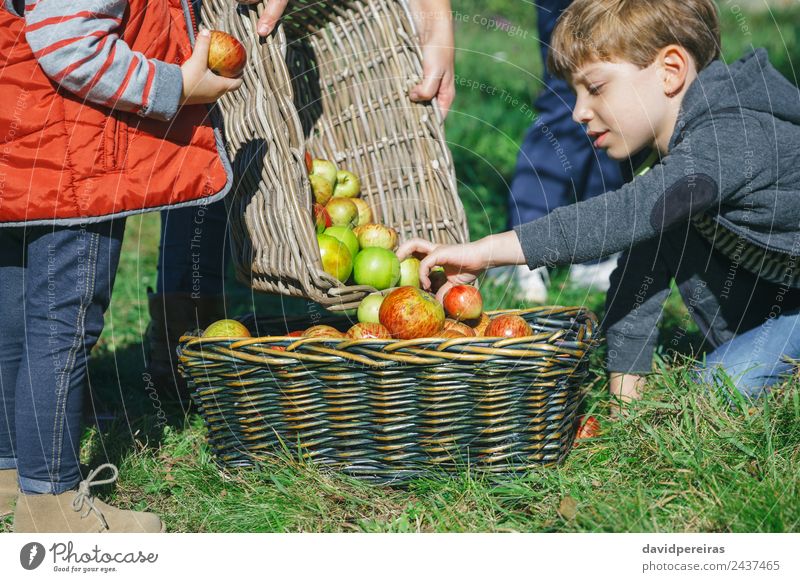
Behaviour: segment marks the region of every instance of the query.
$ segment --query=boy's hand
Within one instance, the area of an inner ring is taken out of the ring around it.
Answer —
[[[274,29],[288,4],[288,0],[268,0],[265,8],[257,23],[257,31],[260,36],[266,36]],[[261,2],[261,0],[235,0],[240,4],[249,5]]]
[[[183,91],[181,105],[205,104],[214,102],[226,93],[238,89],[242,83],[242,79],[230,79],[214,74],[208,67],[208,55],[210,43],[210,34],[208,30],[202,29],[197,36],[193,52],[191,56],[181,67],[183,79]]]
[[[440,302],[453,286],[472,283],[487,266],[488,260],[483,254],[485,251],[481,248],[480,241],[461,245],[441,245],[417,238],[408,241],[401,245],[397,252],[397,256],[401,261],[409,256],[416,254],[422,256],[419,273],[421,286],[426,289],[430,289],[431,283],[429,276],[430,270],[437,265],[444,268],[447,281],[438,291],[436,295]]]

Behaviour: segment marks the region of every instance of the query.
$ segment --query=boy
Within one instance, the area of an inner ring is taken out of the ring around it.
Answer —
[[[0,134],[5,139],[0,157],[0,459],[0,516],[13,511],[16,532],[163,532],[163,524],[155,514],[122,510],[96,500],[90,487],[114,482],[118,469],[106,463],[82,479],[79,463],[80,425],[88,356],[102,331],[120,252],[126,216],[147,211],[186,207],[220,200],[231,188],[232,176],[219,131],[210,120],[207,105],[240,85],[242,81],[218,77],[207,69],[209,34],[201,31],[194,46],[194,16],[187,1],[163,0],[30,0],[26,2],[6,0],[0,6],[0,52],[3,56],[2,87],[7,106],[0,109]],[[99,471],[110,469],[110,478],[98,479]]]
[[[702,375],[708,380],[717,366],[729,373],[741,393],[756,397],[790,368],[780,357],[800,355],[800,273],[795,269],[800,240],[800,99],[797,89],[771,67],[762,49],[728,66],[719,58],[719,25],[713,0],[576,0],[563,14],[554,32],[547,66],[555,75],[566,78],[578,97],[572,118],[585,126],[596,147],[619,161],[652,152],[651,161],[625,187],[558,210],[546,217],[466,245],[441,247],[419,239],[405,243],[398,253],[401,258],[413,252],[427,254],[420,268],[421,281],[427,285],[430,267],[441,264],[449,272],[449,284],[471,282],[486,267],[523,263],[531,267],[582,262],[625,250],[612,277],[605,320],[611,393],[625,401],[639,396],[643,375],[650,372],[658,319],[673,277],[691,314],[713,349]]]

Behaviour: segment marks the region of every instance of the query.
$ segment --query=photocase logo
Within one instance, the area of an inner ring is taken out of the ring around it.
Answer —
[[[45,549],[42,544],[35,542],[30,542],[23,546],[20,552],[20,562],[23,568],[27,570],[33,570],[40,566],[45,557]]]

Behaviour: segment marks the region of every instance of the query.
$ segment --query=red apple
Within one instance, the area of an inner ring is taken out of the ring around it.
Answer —
[[[379,323],[357,323],[350,328],[347,333],[347,337],[354,339],[391,339],[391,335],[386,327]]]
[[[289,337],[299,337],[303,336],[304,330],[296,330],[285,334]]]
[[[578,418],[578,427],[574,443],[575,447],[579,446],[579,441],[590,438],[596,437],[600,435],[600,422],[593,416],[586,417],[585,415]]]
[[[313,209],[315,221],[315,225],[317,234],[321,234],[328,228],[332,226],[331,218],[325,207],[321,204],[315,203]]]
[[[478,289],[470,285],[456,285],[450,289],[445,296],[443,302],[444,309],[450,317],[456,320],[475,319],[479,318],[483,310],[483,302],[482,297]]]
[[[380,307],[379,316],[380,321],[389,331],[393,337],[401,339],[409,339],[425,337],[433,337],[443,329],[445,317],[444,309],[432,294],[410,286],[406,286],[396,289],[387,295]]]
[[[436,337],[449,338],[459,338],[468,337],[468,336],[454,329],[444,329],[437,334]]]
[[[466,337],[473,337],[476,335],[474,330],[466,324],[452,319],[446,319],[444,325],[444,329],[454,331]]]
[[[232,36],[222,31],[211,31],[210,43],[207,64],[209,69],[216,74],[228,78],[235,78],[240,76],[246,63],[247,57],[246,51],[242,43]]]
[[[504,315],[500,315],[491,319],[484,333],[484,337],[496,337],[507,338],[524,337],[532,335],[532,329],[525,319],[517,315],[508,314]]]
[[[321,337],[342,338],[347,337],[343,333],[328,325],[316,325],[306,329],[303,333],[303,337]]]
[[[334,226],[345,226],[352,229],[356,224],[358,217],[358,210],[356,206],[350,199],[344,198],[333,198],[327,203],[326,208],[330,216]]]

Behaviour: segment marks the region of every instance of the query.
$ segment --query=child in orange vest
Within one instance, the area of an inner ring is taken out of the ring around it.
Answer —
[[[116,480],[117,468],[107,463],[82,479],[79,467],[80,421],[88,356],[101,333],[119,258],[126,215],[209,203],[222,199],[231,187],[232,175],[220,132],[206,106],[240,85],[242,80],[217,77],[206,68],[210,36],[205,30],[195,38],[194,13],[186,0],[108,0],[104,2],[44,0],[6,1],[0,7],[0,48],[5,60],[0,76],[5,104],[0,111],[0,349],[0,515],[10,513],[15,500],[14,530],[20,532],[163,532],[163,524],[155,514],[120,510],[93,498],[89,487]],[[103,468],[112,473],[109,479],[96,480]]]

